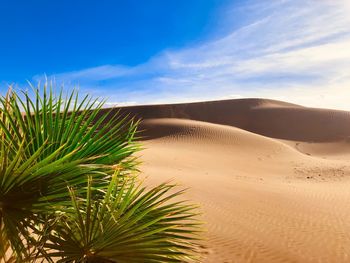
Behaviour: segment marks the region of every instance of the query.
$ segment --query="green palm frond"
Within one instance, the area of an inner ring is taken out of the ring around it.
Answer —
[[[31,100],[29,93],[23,93],[23,98],[13,91],[10,96],[0,99],[0,126],[5,136],[18,144],[23,141],[28,145],[27,151],[31,155],[46,142],[50,145],[41,153],[40,158],[44,158],[52,153],[63,145],[65,145],[60,154],[56,158],[63,156],[68,153],[75,152],[72,156],[71,160],[83,159],[90,160],[90,163],[110,165],[129,160],[127,158],[138,149],[138,145],[134,141],[135,134],[137,129],[137,123],[127,116],[121,117],[120,114],[107,111],[101,114],[101,109],[104,103],[97,100],[92,100],[88,95],[79,100],[78,93],[74,91],[64,99],[61,92],[56,100],[51,88],[48,92],[46,87],[43,88],[43,98],[41,98],[39,87],[35,89],[35,100]]]
[[[121,167],[129,167],[124,172],[130,172],[136,163],[132,155],[139,147],[134,141],[137,125],[132,119],[122,118],[117,114],[106,112],[97,120],[97,114],[101,114],[102,103],[97,104],[87,96],[80,100],[75,90],[64,100],[61,92],[57,100],[52,91],[44,87],[42,99],[39,88],[34,89],[35,100],[31,99],[28,93],[24,93],[22,98],[13,91],[0,99],[0,218],[1,222],[14,250],[20,255],[24,250],[23,239],[28,239],[30,226],[39,213],[58,210],[66,205],[70,198],[67,189],[68,184],[84,193],[88,175],[93,175],[95,180],[102,185],[107,185],[113,170],[112,166],[117,164]]]
[[[181,262],[187,262],[196,258],[189,256],[196,251],[196,243],[201,226],[196,218],[196,207],[180,201],[176,202],[172,200],[183,193],[183,191],[174,192],[174,185],[168,184],[162,184],[149,190],[136,183],[134,179],[125,180],[125,178],[121,179],[116,173],[101,199],[96,199],[96,189],[92,180],[88,181],[87,194],[85,198],[80,198],[74,190],[70,189],[72,206],[71,211],[67,211],[57,222],[54,230],[47,239],[45,246],[47,256],[61,258],[58,262]]]

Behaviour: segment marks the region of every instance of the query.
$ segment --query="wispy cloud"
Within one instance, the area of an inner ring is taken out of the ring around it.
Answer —
[[[190,47],[186,47],[179,50],[165,50],[145,63],[134,67],[126,67],[122,65],[107,65],[49,76],[67,84],[79,84],[82,89],[103,96],[109,96],[111,105],[119,102],[146,103],[159,103],[206,100],[239,97],[263,97],[285,100],[310,106],[338,108],[350,110],[350,30],[350,5],[348,0],[289,0],[279,1],[253,1],[243,6],[227,9],[223,18],[226,23],[226,34]],[[238,13],[246,16],[248,24],[233,30],[232,20]],[[41,79],[42,75],[34,78]]]

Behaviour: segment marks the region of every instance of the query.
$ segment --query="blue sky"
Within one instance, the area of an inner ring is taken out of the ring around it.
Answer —
[[[167,103],[250,97],[261,97],[284,100],[310,106],[350,109],[350,5],[348,0],[272,0],[266,1],[186,0],[70,1],[27,1],[5,0],[0,2],[0,92],[4,93],[8,84],[15,84],[19,89],[26,88],[26,80],[36,83],[47,78],[56,82],[59,87],[63,82],[67,89],[78,85],[82,93],[89,93],[94,96],[108,97],[108,105]]]

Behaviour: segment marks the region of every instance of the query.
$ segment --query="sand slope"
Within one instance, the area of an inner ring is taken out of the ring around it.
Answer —
[[[128,107],[121,110],[146,118],[141,125],[146,149],[141,153],[142,169],[150,184],[157,183],[172,179],[191,189],[187,193],[188,198],[201,204],[203,212],[203,218],[207,223],[207,239],[203,244],[203,262],[350,262],[350,151],[350,114],[346,112],[308,108],[276,101],[253,99],[171,105]]]

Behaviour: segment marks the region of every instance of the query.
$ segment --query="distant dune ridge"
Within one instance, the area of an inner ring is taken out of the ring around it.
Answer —
[[[129,113],[143,119],[141,126],[145,150],[140,154],[143,164],[141,168],[151,184],[172,179],[186,187],[190,187],[187,197],[202,206],[203,218],[207,223],[207,241],[203,242],[203,262],[350,262],[350,112],[310,108],[278,101],[262,99],[240,99],[232,100],[179,104],[124,107],[120,109],[123,113]]]
[[[350,135],[350,131],[349,112],[325,109],[309,108],[289,103],[274,100],[260,99],[237,99],[235,100],[213,101],[193,103],[162,105],[130,106],[122,108],[122,110],[145,119],[154,118],[173,118],[188,119],[233,126],[259,134],[279,139],[320,142],[337,140],[345,138]]]

